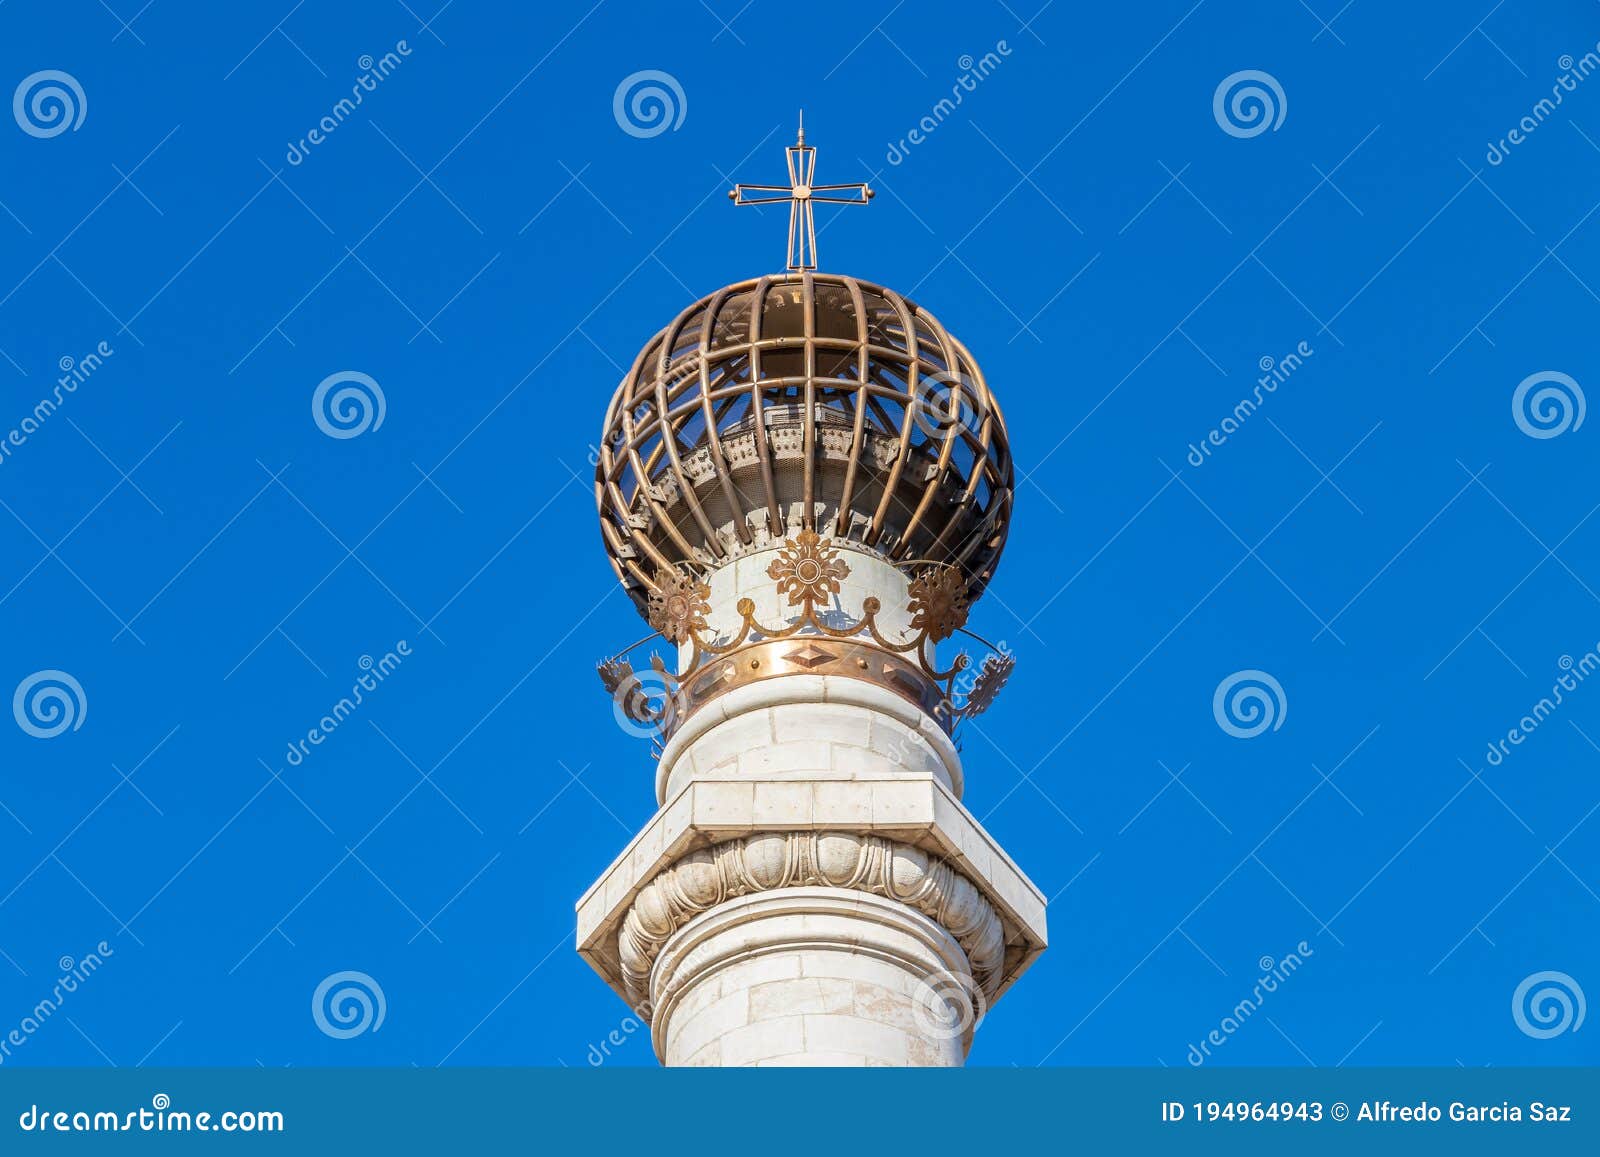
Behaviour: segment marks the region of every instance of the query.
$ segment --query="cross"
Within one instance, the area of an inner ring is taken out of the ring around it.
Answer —
[[[816,149],[805,145],[802,113],[796,145],[785,147],[790,186],[738,184],[727,194],[735,205],[770,204],[787,200],[790,204],[787,268],[791,272],[816,270],[816,241],[813,208],[815,202],[864,205],[876,195],[866,183],[813,185]]]

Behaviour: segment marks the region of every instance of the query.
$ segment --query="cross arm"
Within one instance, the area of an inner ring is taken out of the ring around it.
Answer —
[[[729,195],[736,205],[773,203],[791,199],[792,191],[790,186],[761,185],[740,184],[730,191]],[[750,194],[762,194],[757,196],[750,196]]]
[[[875,194],[866,184],[857,183],[853,184],[819,185],[811,187],[812,200],[832,203],[853,204],[866,204]],[[848,192],[849,196],[827,195]]]

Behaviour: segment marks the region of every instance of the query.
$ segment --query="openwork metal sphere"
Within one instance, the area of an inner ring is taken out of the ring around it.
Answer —
[[[746,281],[725,288],[687,309],[644,347],[609,405],[596,473],[597,502],[607,551],[626,590],[642,609],[660,568],[672,565],[700,573],[805,529],[868,549],[893,562],[955,564],[976,598],[991,578],[1008,532],[1014,473],[1002,414],[970,353],[927,312],[886,288],[836,275],[794,273]]]

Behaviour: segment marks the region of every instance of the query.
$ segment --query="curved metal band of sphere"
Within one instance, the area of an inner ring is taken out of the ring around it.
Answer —
[[[806,528],[879,554],[892,562],[939,562],[959,566],[975,599],[992,576],[1008,531],[1014,479],[1003,416],[973,357],[931,314],[884,287],[836,275],[796,273],[759,278],[726,287],[689,308],[645,346],[609,404],[596,473],[596,494],[605,545],[624,588],[642,609],[658,568],[682,565],[701,573]]]

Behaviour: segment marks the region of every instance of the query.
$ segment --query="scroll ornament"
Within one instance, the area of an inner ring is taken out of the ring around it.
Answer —
[[[668,867],[638,893],[618,935],[621,967],[630,1002],[639,1008],[648,996],[651,970],[660,951],[674,933],[698,915],[738,896],[788,887],[823,886],[868,892],[904,903],[939,923],[964,949],[976,983],[992,999],[1002,976],[1006,940],[1000,917],[971,881],[946,862],[915,846],[877,836],[848,832],[782,832],[759,834],[724,842],[690,853]]]

